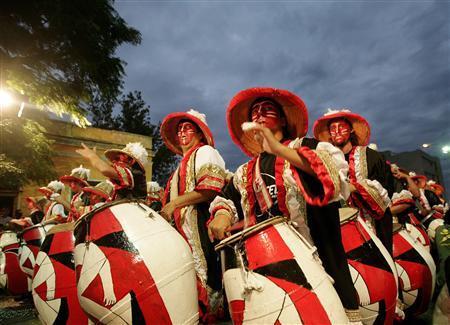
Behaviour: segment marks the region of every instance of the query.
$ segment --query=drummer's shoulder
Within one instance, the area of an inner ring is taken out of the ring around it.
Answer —
[[[198,149],[196,154],[197,160],[200,159],[201,161],[205,163],[210,162],[218,165],[223,168],[225,167],[225,163],[222,157],[218,151],[218,150],[213,147],[209,145],[203,145]]]

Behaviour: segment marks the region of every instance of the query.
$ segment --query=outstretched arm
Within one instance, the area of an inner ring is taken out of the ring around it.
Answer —
[[[91,149],[87,147],[83,142],[82,145],[82,149],[78,149],[75,151],[89,161],[92,166],[98,170],[105,176],[107,177],[116,179],[118,177],[117,174],[111,165],[102,160],[97,154],[96,152],[96,148]]]

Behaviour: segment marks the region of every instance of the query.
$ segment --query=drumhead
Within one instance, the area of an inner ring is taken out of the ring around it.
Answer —
[[[393,226],[393,232],[394,234],[399,232],[403,227],[402,224],[396,223],[394,223]]]
[[[278,217],[270,218],[246,229],[231,236],[227,238],[222,240],[220,243],[215,246],[215,250],[218,251],[222,249],[226,246],[231,245],[241,240],[245,239],[251,235],[260,231],[265,228],[279,223],[286,222],[286,218],[280,216]]]
[[[136,199],[121,199],[123,200],[119,200],[106,203],[85,214],[78,219],[74,224],[74,228],[77,228],[80,224],[85,222],[98,212],[116,205],[128,203],[133,203],[140,204],[148,208],[148,206],[146,205],[144,200]]]
[[[359,210],[355,208],[351,207],[342,207],[344,208],[339,208],[339,212],[340,222],[341,225],[353,220],[357,217]]]
[[[71,222],[67,222],[69,223],[58,224],[54,226],[48,230],[47,234],[51,234],[68,231],[73,231],[75,226],[75,223]]]

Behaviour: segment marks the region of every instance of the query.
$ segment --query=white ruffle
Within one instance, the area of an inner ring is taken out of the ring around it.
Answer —
[[[347,200],[350,195],[350,190],[347,176],[349,170],[349,166],[342,151],[331,144],[327,142],[319,142],[315,150],[318,151],[325,151],[329,153],[334,163],[335,167],[338,171],[340,184],[339,185],[340,193],[335,193],[334,198],[330,202],[338,201],[342,199]]]
[[[426,198],[424,189],[419,189],[420,193],[420,199],[419,199],[422,206],[425,210],[430,211],[431,209],[431,207],[427,198]]]
[[[140,142],[136,142],[132,143],[128,143],[124,149],[123,150],[124,152],[128,152],[129,153],[138,160],[142,165],[146,165],[148,161],[148,155],[147,151]]]
[[[239,219],[238,215],[237,210],[233,202],[233,201],[224,198],[220,196],[216,196],[212,202],[211,203],[209,209],[209,213],[211,214],[214,209],[218,206],[221,206],[226,205],[230,210],[231,208],[232,216],[232,224],[236,223]]]
[[[372,188],[376,189],[383,201],[386,207],[390,205],[391,201],[389,197],[388,192],[377,180],[371,180],[367,179],[366,182],[366,184]]]
[[[393,194],[392,198],[392,202],[395,203],[395,201],[403,200],[407,200],[409,199],[414,200],[413,196],[411,192],[407,190],[402,190],[402,191],[397,193],[397,192]]]

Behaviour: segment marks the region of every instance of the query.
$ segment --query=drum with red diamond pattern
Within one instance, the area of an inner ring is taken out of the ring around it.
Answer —
[[[75,267],[74,262],[74,248],[73,223],[67,223],[54,226],[49,230],[42,244],[36,259],[34,269],[34,274],[32,282],[32,291],[34,303],[42,322],[46,324],[88,324],[88,318],[81,308],[77,296]]]
[[[5,289],[12,295],[19,295],[27,293],[28,287],[27,276],[20,270],[18,252],[19,248],[19,241],[16,233],[11,231],[5,231],[0,234],[0,287]]]
[[[223,240],[216,246],[216,250],[220,252],[223,274],[223,279],[231,316],[234,324],[250,323],[261,324],[341,324],[348,323],[348,319],[330,278],[323,269],[312,246],[281,217],[276,217],[262,222],[254,226],[250,227]]]
[[[94,321],[106,324],[112,323],[139,324],[194,324],[198,322],[198,300],[193,256],[187,243],[175,229],[157,213],[139,201],[122,200],[106,204],[81,217],[76,223],[75,232],[76,239],[75,260],[77,275],[77,286],[82,308]]]
[[[400,282],[400,288],[405,306],[404,312],[408,315],[412,315],[416,316],[423,313],[427,310],[433,294],[435,284],[436,270],[435,264],[429,252],[417,241],[412,238],[402,225],[398,224],[394,224],[393,229],[393,253]]]
[[[342,242],[346,253],[350,271],[355,288],[357,292],[360,306],[359,310],[364,324],[392,324],[395,312],[397,293],[397,275],[393,259],[380,241],[365,223],[362,218],[358,216],[358,210],[353,208],[341,208],[339,212],[340,214]]]
[[[41,246],[47,233],[55,224],[48,224],[46,225],[38,224],[33,226],[26,228],[21,232],[19,234],[20,239],[19,258],[20,267],[25,274],[32,280],[34,269],[35,262]]]

